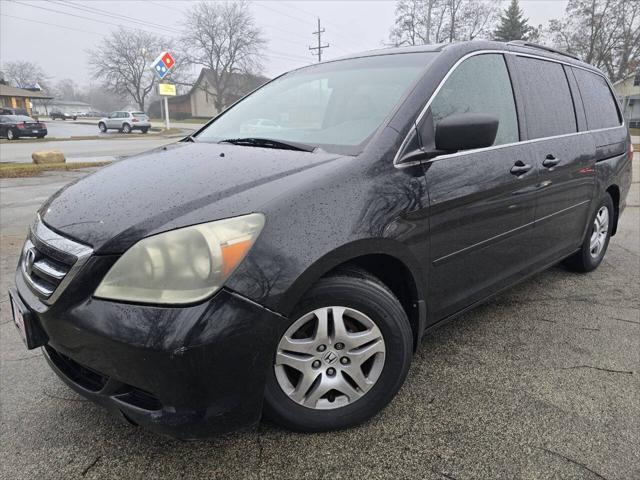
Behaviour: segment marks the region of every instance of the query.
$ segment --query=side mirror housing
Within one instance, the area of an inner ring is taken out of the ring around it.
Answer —
[[[442,151],[452,152],[464,150],[489,147],[494,144],[499,124],[499,120],[496,116],[478,113],[463,113],[461,114],[453,114],[441,120],[436,124],[435,131],[435,149]]]

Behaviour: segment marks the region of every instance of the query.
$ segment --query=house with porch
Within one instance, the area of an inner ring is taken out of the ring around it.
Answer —
[[[614,88],[622,106],[625,119],[630,128],[640,128],[640,68],[636,72],[629,75],[613,84]]]
[[[29,116],[33,114],[34,101],[49,101],[54,98],[40,91],[33,91],[19,88],[4,84],[0,84],[0,106],[4,108],[8,108],[21,110],[25,110]]]

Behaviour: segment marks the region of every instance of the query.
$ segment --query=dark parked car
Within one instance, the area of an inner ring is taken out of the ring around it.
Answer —
[[[21,115],[0,115],[0,138],[5,138],[9,140],[14,140],[23,137],[31,137],[44,138],[48,133],[47,128],[45,123],[37,121],[30,117]]]
[[[424,335],[501,291],[562,260],[573,270],[584,272],[597,268],[617,227],[631,180],[631,141],[609,82],[598,69],[567,56],[522,43],[477,42],[376,51],[302,68],[275,79],[232,106],[183,142],[112,164],[55,194],[39,211],[22,253],[11,298],[16,322],[30,348],[42,347],[52,369],[73,389],[129,422],[182,438],[200,437],[255,424],[263,414],[286,427],[307,432],[345,428],[365,421],[391,401],[405,379],[414,352]]]
[[[50,115],[51,120],[55,120],[58,119],[65,120],[69,119],[76,120],[78,115],[72,112],[52,111]]]

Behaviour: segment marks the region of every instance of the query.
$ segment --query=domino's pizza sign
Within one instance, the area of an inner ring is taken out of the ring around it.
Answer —
[[[169,52],[164,51],[153,61],[153,68],[160,79],[163,79],[175,65],[175,61]]]

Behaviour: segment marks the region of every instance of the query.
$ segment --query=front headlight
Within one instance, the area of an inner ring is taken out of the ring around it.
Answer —
[[[148,237],[133,245],[111,268],[95,292],[95,296],[100,298],[144,303],[171,304],[193,303],[207,298],[220,288],[246,255],[257,238],[264,224],[264,216],[258,213],[191,226]]]

